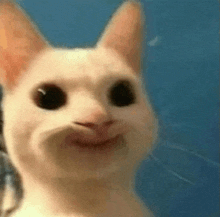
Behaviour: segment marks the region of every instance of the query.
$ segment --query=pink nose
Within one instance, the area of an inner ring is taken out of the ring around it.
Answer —
[[[76,120],[75,120],[74,124],[82,126],[85,128],[95,131],[96,135],[101,137],[103,136],[107,136],[108,130],[114,122],[112,119],[111,115],[102,107],[98,105],[92,106],[92,104],[90,108],[86,108],[82,111],[81,115],[83,115]]]
[[[93,130],[96,131],[97,134],[102,135],[107,135],[108,131],[108,130],[114,122],[113,120],[109,120],[111,121],[106,121],[101,123],[91,122],[74,122],[75,124],[80,125]]]

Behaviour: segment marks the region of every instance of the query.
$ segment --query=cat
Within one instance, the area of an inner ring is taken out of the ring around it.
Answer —
[[[141,60],[144,22],[141,4],[136,1],[125,1],[114,14],[95,46],[90,48],[54,48],[39,32],[22,9],[15,3],[9,0],[1,0],[0,5],[0,75],[3,88],[3,117],[4,121],[3,132],[7,152],[13,165],[17,170],[21,178],[24,194],[19,207],[9,215],[13,217],[25,217],[29,216],[42,217],[120,217],[144,217],[153,215],[136,194],[134,188],[134,174],[143,158],[149,155],[157,139],[158,129],[158,122],[144,87],[141,71]]]

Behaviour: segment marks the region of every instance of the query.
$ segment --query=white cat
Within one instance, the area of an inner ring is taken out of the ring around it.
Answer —
[[[23,185],[24,195],[19,208],[9,215],[13,217],[106,217],[141,217],[152,216],[134,192],[134,174],[141,161],[150,151],[157,137],[157,121],[142,84],[143,79],[141,73],[141,56],[143,20],[141,5],[134,1],[128,1],[123,4],[114,15],[95,47],[83,49],[63,49],[53,48],[38,32],[29,19],[17,5],[8,0],[2,0],[0,4],[0,63],[1,83],[4,89],[3,105],[4,117],[4,136],[8,153],[13,164],[20,174]]]

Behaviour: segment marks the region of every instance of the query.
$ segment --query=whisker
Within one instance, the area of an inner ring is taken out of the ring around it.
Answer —
[[[168,168],[165,164],[152,154],[150,154],[150,158],[151,156],[152,158],[156,163],[160,165],[166,170],[173,175],[179,179],[192,185],[193,185],[195,184],[191,181],[185,178],[174,171]]]
[[[188,153],[197,157],[201,159],[202,159],[208,163],[212,164],[213,166],[220,167],[220,164],[211,160],[210,159],[203,156],[193,151],[188,150],[182,147],[175,145],[167,144],[167,141],[162,145],[167,147],[169,148],[182,151]]]
[[[199,129],[199,127],[197,126],[191,125],[193,124],[181,123],[178,123],[170,125],[175,128],[179,128],[183,129],[183,127],[188,128],[195,129]]]

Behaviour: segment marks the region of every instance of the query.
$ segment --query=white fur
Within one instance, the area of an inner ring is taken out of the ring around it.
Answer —
[[[18,84],[12,90],[5,90],[3,102],[4,114],[4,134],[9,155],[14,165],[21,175],[24,188],[24,199],[20,208],[11,216],[16,217],[34,216],[39,217],[53,216],[62,217],[138,217],[151,215],[143,205],[134,192],[134,173],[141,160],[149,153],[156,138],[157,130],[157,122],[142,84],[142,77],[127,62],[123,56],[113,49],[100,46],[92,49],[57,49],[49,47],[41,52],[34,58],[26,71],[20,76]],[[112,138],[119,134],[123,135],[123,145],[109,152],[98,152],[80,151],[74,147],[68,148],[61,148],[61,144],[66,136],[72,132],[78,132],[91,138],[95,136],[93,130],[79,126],[73,123],[89,121],[98,124],[114,119],[114,124],[110,127],[108,135]],[[39,85],[46,82],[55,84],[65,91],[68,100],[66,105],[55,111],[41,109],[34,104],[33,99],[34,92]],[[132,84],[137,98],[136,103],[125,107],[117,107],[109,104],[108,93],[111,86],[120,79],[126,79]]]

